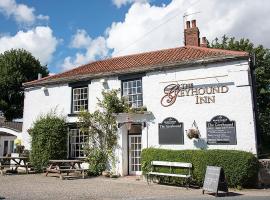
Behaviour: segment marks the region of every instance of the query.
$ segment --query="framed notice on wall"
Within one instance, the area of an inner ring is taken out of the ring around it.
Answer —
[[[182,122],[178,122],[178,120],[172,117],[167,117],[169,118],[164,119],[162,123],[159,123],[159,144],[164,145],[183,144],[184,144],[184,129],[183,124]]]
[[[207,143],[210,145],[235,145],[237,144],[236,133],[236,125],[235,121],[231,121],[226,117],[222,115],[218,115],[218,116],[213,117],[210,122],[206,122],[207,134]]]

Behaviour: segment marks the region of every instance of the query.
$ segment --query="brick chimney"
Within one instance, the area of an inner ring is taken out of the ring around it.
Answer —
[[[207,41],[206,37],[202,37],[202,40],[200,46],[203,47],[207,48]]]
[[[195,46],[199,47],[199,46],[203,47],[207,47],[207,42],[206,37],[203,37],[202,39],[202,43],[200,43],[200,32],[197,26],[196,25],[196,20],[192,20],[191,23],[191,27],[190,25],[190,21],[186,21],[186,27],[184,31],[184,40],[185,46],[189,45],[190,46]]]

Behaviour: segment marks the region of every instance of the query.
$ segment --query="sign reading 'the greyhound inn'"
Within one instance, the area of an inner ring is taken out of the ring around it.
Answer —
[[[189,83],[191,84],[171,84],[167,85],[164,89],[164,95],[161,100],[161,102],[162,106],[166,107],[170,106],[176,102],[177,97],[194,96],[195,98],[195,103],[197,104],[210,103],[215,103],[215,94],[220,93],[226,93],[230,90],[228,86],[224,84],[212,85],[198,86],[194,86],[193,83]]]

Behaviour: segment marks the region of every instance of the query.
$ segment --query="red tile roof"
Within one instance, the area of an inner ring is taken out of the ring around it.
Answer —
[[[93,77],[96,75],[103,76],[115,74],[134,72],[142,71],[153,70],[158,67],[165,66],[170,66],[176,64],[186,64],[193,63],[197,61],[207,60],[212,59],[218,60],[222,60],[226,58],[236,58],[247,57],[248,53],[240,51],[236,51],[216,49],[199,47],[189,46],[184,47],[167,49],[149,52],[130,55],[118,57],[102,60],[97,61],[84,65],[78,67],[68,71],[29,82],[23,84],[25,87],[44,84],[61,82],[61,81],[65,82],[74,80],[78,80],[81,78]]]

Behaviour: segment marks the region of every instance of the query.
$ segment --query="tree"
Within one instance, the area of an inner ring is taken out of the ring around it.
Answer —
[[[220,42],[218,38],[215,39],[210,46],[212,48],[217,48],[231,50],[239,50],[248,52],[252,55],[255,55],[255,66],[256,88],[257,104],[258,112],[259,124],[263,148],[263,153],[270,152],[270,111],[270,49],[264,48],[261,44],[255,47],[253,43],[248,39],[243,39],[237,40],[233,37],[230,38],[224,35]]]
[[[114,155],[117,145],[117,125],[115,116],[112,114],[116,113],[127,112],[129,108],[125,100],[118,97],[118,90],[112,90],[107,92],[103,91],[102,93],[103,97],[102,100],[98,99],[98,106],[101,108],[91,113],[85,111],[81,112],[79,118],[79,125],[80,129],[84,134],[88,136],[89,141],[85,144],[85,148],[84,148],[89,166],[89,173],[92,175],[98,175],[107,168],[108,164],[112,164],[112,167],[115,167],[115,159]]]
[[[48,70],[46,66],[42,66],[39,61],[35,58],[30,53],[25,50],[21,49],[11,49],[13,50],[6,51],[0,55],[0,92],[1,90],[0,97],[0,109],[4,114],[7,120],[11,120],[15,118],[21,118],[23,114],[23,107],[24,95],[22,85],[23,82],[31,81],[37,79],[38,73],[41,73],[43,77],[48,75]]]

